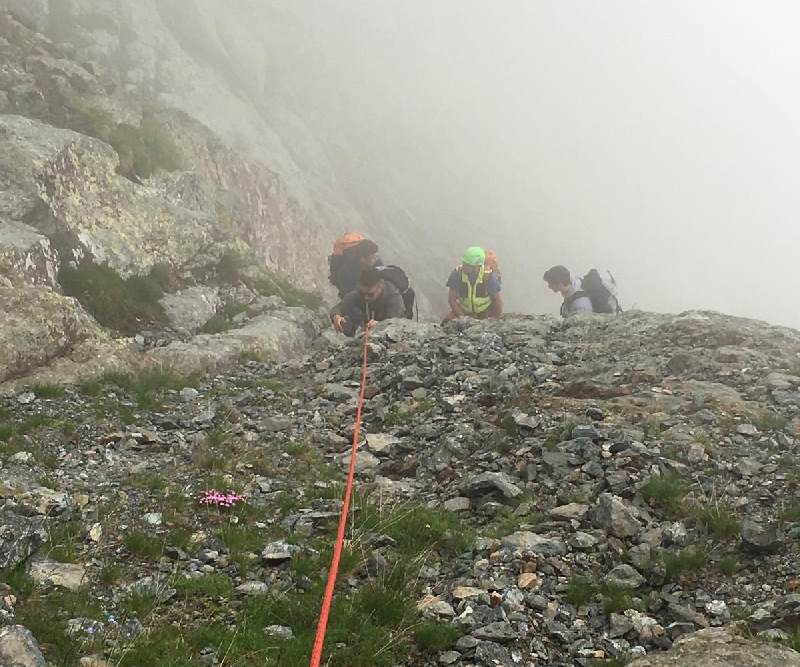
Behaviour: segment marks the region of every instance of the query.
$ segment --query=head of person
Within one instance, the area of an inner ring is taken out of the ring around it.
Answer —
[[[479,273],[485,262],[486,258],[486,254],[483,248],[477,246],[473,246],[466,249],[462,258],[462,271],[469,274],[475,274]]]
[[[543,277],[544,280],[552,291],[563,295],[571,288],[572,282],[571,274],[567,268],[560,265],[552,267],[546,271]]]
[[[363,268],[371,267],[376,265],[378,261],[378,245],[369,239],[363,239],[353,250],[354,255]]]
[[[360,277],[358,288],[360,293],[366,301],[371,303],[377,300],[383,294],[384,288],[384,283],[379,270],[374,267],[370,267],[363,270]]]

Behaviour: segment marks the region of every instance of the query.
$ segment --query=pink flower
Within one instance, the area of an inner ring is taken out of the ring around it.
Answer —
[[[209,506],[225,507],[229,508],[234,507],[237,503],[246,501],[246,496],[231,491],[225,492],[220,492],[215,489],[210,489],[199,496],[199,503]]]

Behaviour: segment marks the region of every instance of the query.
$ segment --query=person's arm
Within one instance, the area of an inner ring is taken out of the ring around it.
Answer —
[[[397,318],[404,318],[406,314],[405,304],[402,295],[398,292],[394,292],[390,297],[386,306],[386,319]]]
[[[572,313],[577,313],[586,312],[590,313],[594,312],[594,311],[591,299],[588,297],[580,297],[573,302],[572,307]]]
[[[335,306],[331,310],[329,314],[333,327],[337,332],[342,333],[347,321],[351,316],[354,310],[358,305],[359,296],[358,292],[354,291],[349,293]]]
[[[463,310],[460,304],[460,296],[459,291],[451,287],[449,291],[448,302],[450,307],[453,314],[457,317],[461,317],[464,315]]]
[[[496,318],[501,318],[503,314],[503,301],[502,294],[498,292],[493,298],[489,317]]]

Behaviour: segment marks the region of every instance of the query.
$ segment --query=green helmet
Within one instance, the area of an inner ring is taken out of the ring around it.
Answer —
[[[466,249],[463,256],[462,261],[465,265],[472,266],[481,266],[484,264],[486,255],[483,248],[477,246],[473,246]]]

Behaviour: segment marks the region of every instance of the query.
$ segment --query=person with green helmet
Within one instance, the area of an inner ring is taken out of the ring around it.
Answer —
[[[449,289],[448,301],[451,309],[444,321],[466,316],[480,319],[501,317],[503,307],[500,281],[491,268],[486,265],[486,252],[480,246],[471,246],[465,250],[461,263],[451,274],[446,284]]]

